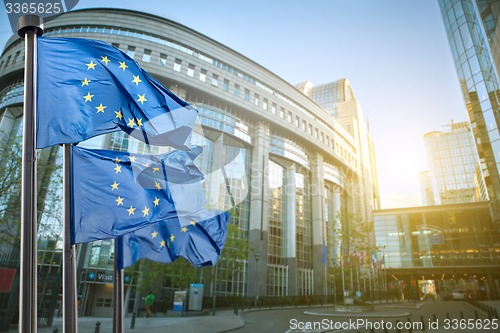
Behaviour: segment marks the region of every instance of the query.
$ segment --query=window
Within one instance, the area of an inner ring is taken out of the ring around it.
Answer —
[[[295,120],[294,122],[295,126],[299,127],[299,117],[297,116],[296,115]]]
[[[284,118],[284,108],[280,108],[280,110],[279,114],[280,118]]]
[[[263,109],[267,110],[268,108],[268,100],[266,99],[263,100],[263,106],[262,104]]]
[[[195,77],[194,76],[195,65],[191,64],[188,65],[187,75],[191,77]]]
[[[229,89],[229,80],[227,79],[223,79],[223,83],[222,88],[223,91],[228,91]]]
[[[203,82],[207,82],[206,81],[207,70],[203,69],[201,69],[200,76],[199,75],[199,80]]]
[[[161,52],[160,57],[158,63],[159,66],[165,67],[167,62],[167,55],[162,53]]]
[[[234,87],[234,93],[233,91],[234,96],[239,97],[240,91],[240,86],[237,84],[235,84]]]
[[[287,121],[291,123],[292,121],[292,113],[290,112],[288,112],[287,119]]]
[[[119,43],[112,43],[111,45],[116,48],[119,49],[120,47]]]
[[[151,55],[152,51],[147,49],[145,49],[144,52],[142,60],[144,62],[150,62],[151,60]]]
[[[177,59],[176,57],[175,62],[173,67],[174,71],[180,72],[181,68],[182,60],[178,58]]]
[[[219,84],[218,79],[218,75],[214,74],[213,74],[211,83],[213,86],[217,86],[218,88]]]
[[[250,93],[249,89],[245,89],[244,94],[244,100],[249,101],[250,99]]]
[[[273,103],[271,107],[271,112],[274,114],[276,114],[277,107],[275,103]]]
[[[135,55],[135,53],[136,47],[134,46],[128,46],[127,50],[127,54],[130,58],[134,59]]]
[[[306,129],[306,121],[303,120],[302,122],[301,129],[305,131]]]
[[[254,104],[258,106],[259,102],[259,96],[260,95],[256,94],[254,96]]]

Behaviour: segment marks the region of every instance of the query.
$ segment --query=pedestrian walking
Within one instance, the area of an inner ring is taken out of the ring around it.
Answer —
[[[155,298],[151,290],[149,290],[148,294],[145,299],[146,313],[146,318],[148,318],[152,317],[152,309],[154,302]]]

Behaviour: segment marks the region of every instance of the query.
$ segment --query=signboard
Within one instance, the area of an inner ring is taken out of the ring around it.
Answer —
[[[174,294],[174,300],[173,307],[173,311],[183,312],[186,308],[186,301],[187,291],[176,291]]]
[[[188,310],[201,311],[203,306],[203,288],[204,288],[203,284],[194,284],[194,283],[190,285],[190,288]]]

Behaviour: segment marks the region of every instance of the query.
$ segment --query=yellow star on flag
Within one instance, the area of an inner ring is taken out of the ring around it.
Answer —
[[[123,201],[125,199],[119,196],[118,197],[115,201],[116,201],[118,206],[121,205],[123,205]]]
[[[183,232],[187,232],[188,231],[187,227],[182,227],[181,230]]]
[[[165,242],[163,239],[160,243],[160,247],[164,247],[165,246]]]
[[[135,121],[135,119],[133,119],[129,118],[129,122],[128,120],[127,126],[132,127],[136,126]]]
[[[153,173],[156,172],[160,171],[159,170],[159,168],[157,167],[153,167]]]
[[[160,183],[155,181],[155,187],[159,190],[161,190],[161,186]]]
[[[88,94],[84,96],[83,96],[85,100],[85,103],[89,101],[91,102],[93,97],[95,96],[93,95],[91,95],[89,91]]]
[[[170,241],[173,242],[174,242],[175,236],[172,234],[170,237]]]
[[[142,122],[142,118],[138,118],[140,119],[137,119],[137,126],[140,127],[143,125]]]
[[[137,87],[139,83],[143,81],[141,80],[140,79],[138,74],[137,76],[133,75],[134,79],[131,81],[136,84]]]
[[[145,94],[141,95],[138,94],[138,98],[139,97],[137,101],[140,102],[141,102],[142,106],[144,103],[145,102],[148,100],[145,98]]]
[[[101,62],[105,63],[107,66],[110,61],[107,56],[101,56]]]
[[[131,163],[132,161],[132,163],[136,161],[136,157],[135,156],[131,156],[129,157],[130,161]]]
[[[122,161],[117,157],[113,160],[117,163],[120,163]]]
[[[126,62],[119,62],[120,64],[119,68],[123,69],[125,71],[128,66],[124,63]]]
[[[100,103],[100,105],[94,108],[98,109],[97,110],[97,113],[104,113],[104,109],[108,107],[102,105],[102,103]]]
[[[158,236],[158,232],[157,231],[153,231],[151,234],[152,238],[156,238]]]
[[[121,172],[121,166],[119,165],[115,165],[117,166],[113,169],[116,171],[116,174],[120,172]]]
[[[115,190],[117,190],[119,185],[120,184],[115,181],[111,186],[112,187],[112,191]]]
[[[154,205],[154,206],[158,206],[159,205],[159,201],[160,199],[156,197],[155,196]]]
[[[135,214],[135,211],[137,209],[131,206],[130,207],[127,211],[129,214],[129,216]]]
[[[143,212],[143,216],[145,216],[149,215],[149,208],[145,207],[142,211]]]
[[[95,69],[96,64],[91,60],[90,63],[86,64],[87,68],[87,70],[93,69],[94,71]]]
[[[115,111],[116,117],[114,118],[117,118],[121,120],[122,120],[123,117],[121,111]]]
[[[192,220],[193,221],[190,221],[191,226],[192,225],[196,225],[196,222]]]
[[[91,81],[89,80],[85,77],[83,81],[81,81],[82,83],[82,87],[86,85],[87,87]]]

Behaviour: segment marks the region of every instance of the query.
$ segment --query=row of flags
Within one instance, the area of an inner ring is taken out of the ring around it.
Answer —
[[[343,256],[341,251],[338,261],[338,265],[341,267],[345,266],[349,268],[352,267],[357,268],[361,267],[365,267],[375,269],[383,268],[383,266],[385,263],[385,254],[381,255],[375,251],[362,251],[358,252],[354,252]]]
[[[166,263],[182,257],[192,264],[198,266],[215,264],[224,246],[229,216],[227,212],[206,209],[206,200],[201,184],[204,176],[194,163],[203,148],[190,144],[198,110],[179,98],[146,72],[126,54],[104,42],[77,38],[42,38],[37,39],[37,89],[36,148],[43,148],[59,144],[72,144],[71,165],[71,244],[77,244],[102,239],[116,239],[122,252],[117,254],[119,268],[129,267],[142,257]],[[177,149],[168,153],[156,156],[135,154],[128,152],[82,148],[76,144],[96,136],[117,131],[122,131],[149,145],[169,146]]]

